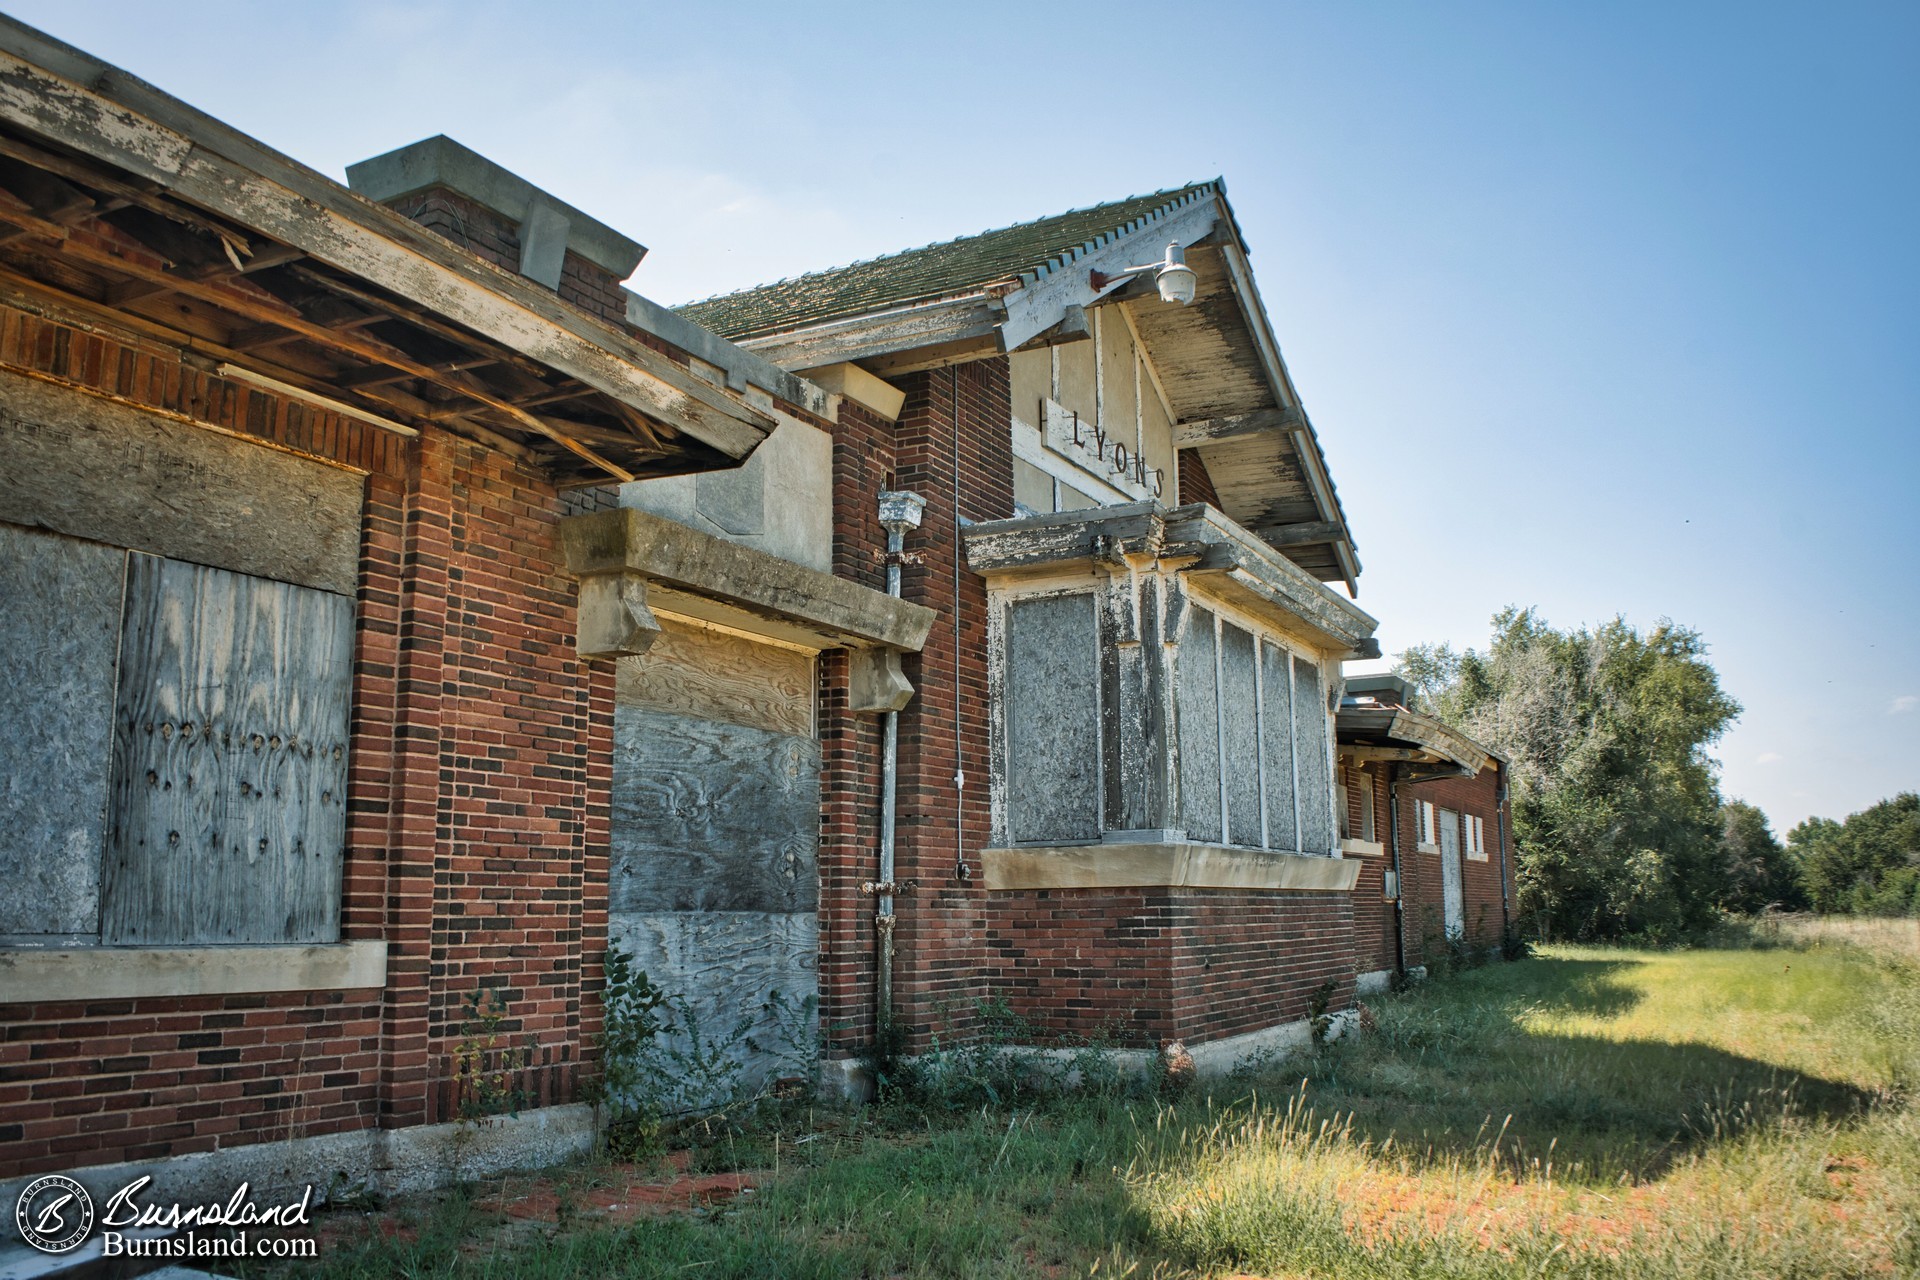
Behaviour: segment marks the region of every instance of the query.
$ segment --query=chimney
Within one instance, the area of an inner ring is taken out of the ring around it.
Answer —
[[[566,301],[610,322],[625,324],[628,309],[622,284],[646,253],[645,247],[448,137],[441,134],[347,167],[349,188],[391,208],[479,256],[555,291]]]

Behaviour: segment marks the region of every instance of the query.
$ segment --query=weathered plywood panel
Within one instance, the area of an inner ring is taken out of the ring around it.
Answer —
[[[102,940],[108,943],[155,944],[327,942],[337,940],[346,790],[352,606],[343,596],[137,553],[129,558],[102,903]]]
[[[1223,625],[1220,640],[1220,708],[1224,752],[1222,762],[1227,807],[1225,840],[1232,844],[1259,847],[1263,842],[1260,779],[1260,751],[1254,639],[1250,633],[1233,625]]]
[[[1219,712],[1216,664],[1216,625],[1213,613],[1196,607],[1190,610],[1185,637],[1178,650],[1178,716],[1179,766],[1182,825],[1194,841],[1219,842],[1223,836],[1220,789]]]
[[[617,667],[617,698],[622,705],[766,729],[778,733],[811,737],[814,730],[814,660],[811,655],[688,624],[661,619],[662,630],[644,656],[619,660]]]
[[[1090,592],[1017,601],[1010,605],[1006,649],[1007,796],[1009,836],[1016,843],[1098,840],[1101,834],[1100,757],[1098,690],[1099,681],[1095,603]]]
[[[612,802],[611,909],[630,912],[705,911],[792,912],[812,909],[818,900],[819,748],[811,738],[617,704]]]
[[[364,482],[361,475],[11,373],[0,372],[0,520],[347,595],[355,591]]]
[[[99,883],[108,783],[114,686],[126,556],[125,551],[0,523],[0,735],[0,936],[94,938],[99,929]]]
[[[667,994],[691,1010],[703,1040],[710,1045],[732,1039],[731,1057],[743,1065],[739,1084],[751,1090],[781,1075],[793,1073],[812,1050],[811,1026],[802,1018],[782,1017],[770,995],[777,990],[791,1014],[799,1014],[817,994],[818,924],[812,913],[692,912],[651,913],[615,911],[609,918],[610,942],[633,955],[636,966]],[[683,1036],[676,1047],[686,1050],[689,1041]]]
[[[1290,654],[1284,649],[1264,640],[1260,647],[1262,691],[1262,763],[1266,784],[1269,847],[1288,851],[1298,848],[1294,799],[1295,788]]]
[[[1309,660],[1294,660],[1294,727],[1302,852],[1331,852],[1333,841],[1331,784],[1328,735],[1329,713],[1320,668]]]

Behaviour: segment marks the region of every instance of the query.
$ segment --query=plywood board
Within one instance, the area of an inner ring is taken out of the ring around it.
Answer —
[[[1184,639],[1178,649],[1178,717],[1179,767],[1182,825],[1193,841],[1219,842],[1223,836],[1220,787],[1219,705],[1217,684],[1215,618],[1210,611],[1191,608]]]
[[[616,705],[612,824],[611,909],[632,912],[697,911],[795,912],[813,909],[818,900],[819,748],[811,738],[621,704]]]
[[[1262,766],[1265,777],[1269,848],[1289,850],[1298,849],[1294,796],[1295,787],[1290,656],[1286,650],[1264,640],[1260,647],[1262,693]]]
[[[1100,757],[1096,612],[1091,592],[1016,601],[1010,606],[1006,650],[1007,795],[1009,836],[1015,842],[1098,840],[1101,834]]]
[[[136,553],[129,560],[115,723],[107,847],[103,871],[102,942],[135,945],[328,942],[338,938],[341,860],[344,841],[352,629],[352,602],[335,594]]]
[[[114,689],[126,555],[125,551],[0,523],[0,726],[0,910],[0,937],[94,939],[99,930],[99,883],[108,783]]]
[[[1300,816],[1300,850],[1307,852],[1328,852],[1333,846],[1330,761],[1328,739],[1329,715],[1320,668],[1307,660],[1294,661],[1294,729]]]
[[[1261,847],[1264,841],[1261,799],[1259,721],[1255,669],[1255,646],[1252,634],[1228,623],[1222,627],[1220,641],[1220,706],[1223,752],[1222,766],[1226,797],[1225,842],[1237,845]]]
[[[733,1040],[729,1056],[742,1065],[740,1084],[750,1090],[782,1075],[794,1074],[813,1047],[812,1026],[804,1014],[810,998],[817,997],[818,924],[813,913],[695,912],[646,913],[615,911],[609,918],[610,942],[632,954],[636,966],[673,999],[691,1010],[703,1040],[710,1044]],[[691,1038],[682,1036],[675,1047],[685,1052]],[[783,1001],[788,1012],[784,1017],[777,1006]]]
[[[0,370],[0,520],[348,595],[355,591],[364,487],[363,475]]]
[[[661,619],[662,631],[644,656],[619,660],[617,668],[617,697],[621,705],[761,728],[777,733],[810,736],[814,733],[814,660],[810,655],[708,628]]]

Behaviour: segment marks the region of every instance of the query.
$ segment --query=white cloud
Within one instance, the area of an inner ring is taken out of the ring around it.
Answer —
[[[1920,696],[1910,695],[1901,695],[1893,699],[1887,713],[1891,715],[1912,712],[1920,708]]]
[[[1775,752],[1766,752],[1757,757],[1756,763],[1762,765],[1768,765],[1781,762],[1785,759],[1782,754]]]

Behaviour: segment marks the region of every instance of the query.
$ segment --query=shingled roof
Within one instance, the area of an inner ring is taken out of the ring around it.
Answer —
[[[1220,184],[1215,180],[1128,198],[681,305],[676,312],[728,339],[739,340],[828,321],[978,292],[990,286],[1027,283],[1116,237],[1219,192]]]

